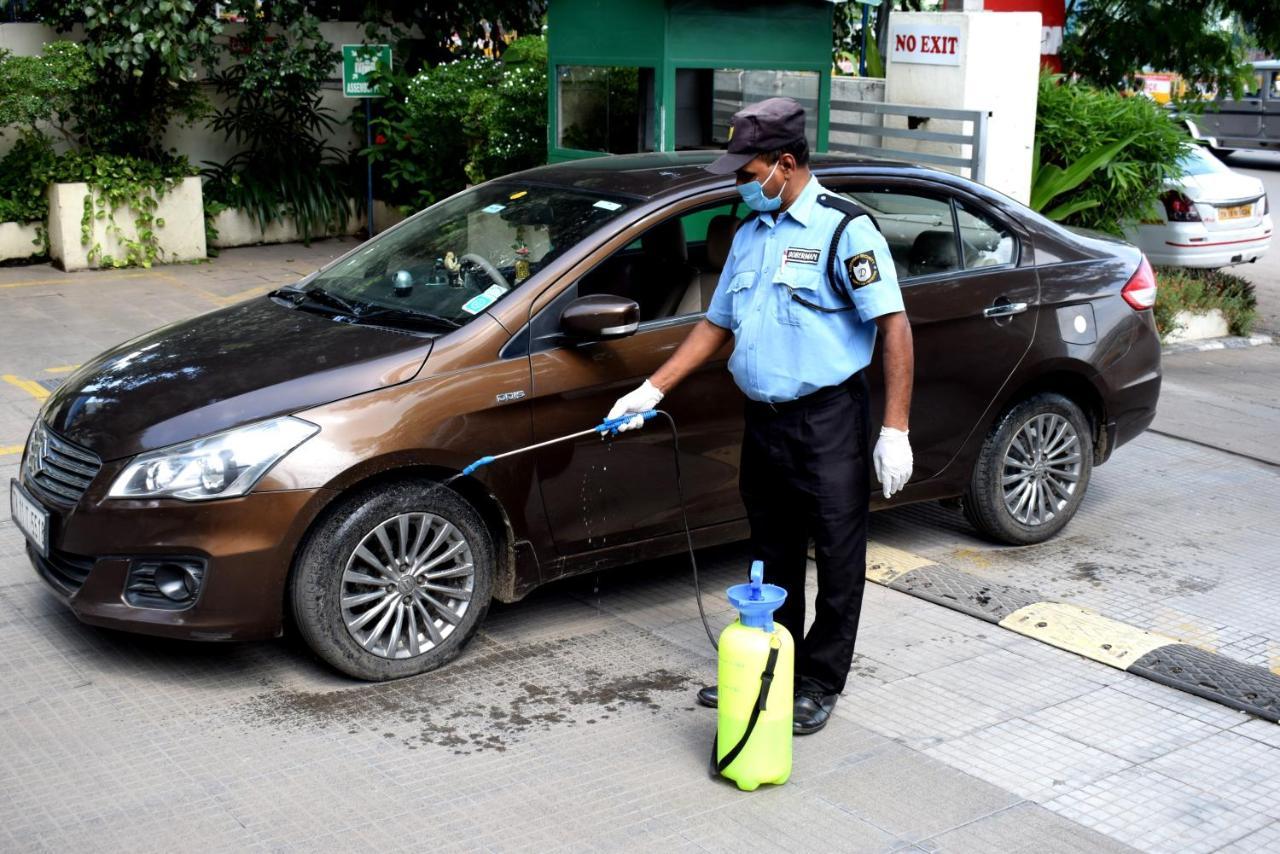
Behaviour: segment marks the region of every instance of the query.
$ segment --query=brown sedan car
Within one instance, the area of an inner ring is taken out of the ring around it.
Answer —
[[[679,551],[685,545],[669,433],[658,425],[606,441],[594,436],[514,457],[441,485],[474,459],[589,427],[668,356],[706,309],[743,211],[730,180],[702,170],[713,154],[689,153],[602,158],[535,169],[478,186],[427,209],[286,289],[149,333],[106,352],[73,375],[48,401],[34,426],[10,500],[36,570],[85,623],[175,637],[213,640],[276,637],[290,619],[320,656],[347,674],[372,680],[431,670],[457,654],[495,599],[511,603],[546,581]],[[827,188],[849,195],[874,214],[894,256],[915,336],[917,375],[912,417],[915,477],[890,504],[960,498],[969,520],[987,536],[1009,543],[1040,542],[1063,528],[1083,499],[1092,468],[1151,423],[1160,385],[1159,345],[1151,314],[1155,283],[1142,254],[1127,244],[1079,236],[970,181],[908,164],[820,155],[812,166]],[[742,399],[725,368],[726,350],[663,402],[678,422],[688,517],[699,546],[742,538],[747,533],[737,488]]]

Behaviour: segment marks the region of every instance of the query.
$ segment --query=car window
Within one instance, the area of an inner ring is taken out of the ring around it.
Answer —
[[[859,190],[843,194],[862,206],[875,218],[888,245],[900,281],[963,269],[957,247],[954,221],[949,200],[905,192],[881,190]]]
[[[625,211],[632,202],[584,191],[502,182],[482,185],[442,201],[394,229],[379,236],[309,281],[306,287],[319,288],[368,312],[381,309],[438,317],[459,325],[493,305],[569,248]]]
[[[1280,72],[1273,72],[1271,76],[1270,94],[1269,97],[1273,100],[1280,100]]]
[[[636,239],[601,262],[578,282],[578,296],[609,294],[634,300],[640,307],[642,323],[705,312],[727,258],[738,220],[736,203],[722,203],[703,207],[653,226]]]
[[[1017,243],[1013,234],[997,222],[975,208],[956,200],[956,216],[960,235],[965,269],[1013,265],[1017,259]]]
[[[1264,85],[1264,75],[1260,72],[1254,74],[1245,86],[1241,96],[1244,99],[1260,98]],[[1233,94],[1228,90],[1222,93],[1223,100],[1233,100]]]

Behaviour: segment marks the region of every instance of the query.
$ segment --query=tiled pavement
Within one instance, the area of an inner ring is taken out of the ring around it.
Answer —
[[[705,778],[713,713],[694,706],[691,692],[714,672],[683,561],[670,560],[550,586],[517,605],[498,606],[462,660],[437,674],[387,685],[354,685],[324,669],[292,642],[206,646],[152,640],[82,627],[33,578],[12,523],[0,516],[0,850],[341,850],[349,848],[473,850],[721,850],[766,845],[857,851],[1165,851],[1263,851],[1280,847],[1280,728],[884,588],[868,585],[859,658],[833,724],[816,736],[796,740],[795,774],[786,786],[747,795]],[[1085,514],[1068,530],[1069,550],[984,551],[988,571],[1081,577],[1070,588],[1104,606],[1193,611],[1196,577],[1230,590],[1240,547],[1226,532],[1214,541],[1216,500],[1189,517],[1184,490],[1214,491],[1223,480],[1259,488],[1252,468],[1213,466],[1184,443],[1148,435],[1096,473]],[[129,335],[296,277],[334,245],[234,250],[208,266],[165,269],[183,285],[142,273],[79,274],[52,285],[20,285],[57,271],[0,269],[0,374],[40,379],[45,368],[72,364]],[[915,551],[974,549],[951,515],[909,508],[876,517],[877,536]],[[733,546],[701,554],[712,624],[729,620],[721,590],[740,578],[746,554]],[[22,442],[38,401],[16,385],[0,382],[0,446]],[[1210,538],[1200,562],[1148,558],[1163,537]],[[1145,541],[1139,549],[1120,517],[1162,480],[1179,478],[1142,507]],[[1269,533],[1241,502],[1223,501],[1222,516],[1247,537]],[[1274,638],[1262,607],[1238,631]],[[18,457],[0,454],[0,478],[12,476]],[[1126,585],[1129,564],[1145,580]]]

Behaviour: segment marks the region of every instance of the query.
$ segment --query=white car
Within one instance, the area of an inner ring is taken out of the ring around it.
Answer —
[[[1231,170],[1201,145],[1189,145],[1180,162],[1185,174],[1165,188],[1160,219],[1143,222],[1126,230],[1125,238],[1140,248],[1154,265],[1214,268],[1255,261],[1269,249],[1273,228],[1264,186],[1260,180]]]

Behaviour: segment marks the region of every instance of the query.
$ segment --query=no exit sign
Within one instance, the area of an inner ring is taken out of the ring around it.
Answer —
[[[890,60],[896,62],[941,65],[960,65],[961,31],[959,27],[922,24],[902,24],[892,27],[890,37]]]

